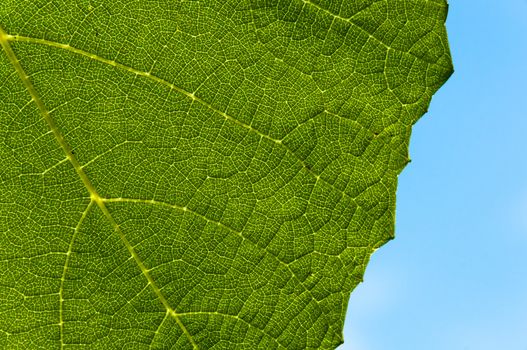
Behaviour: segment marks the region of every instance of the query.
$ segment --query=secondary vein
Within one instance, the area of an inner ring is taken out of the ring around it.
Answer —
[[[345,191],[339,188],[316,172],[307,164],[305,160],[300,157],[281,139],[277,139],[235,118],[216,108],[206,101],[178,86],[148,72],[142,71],[118,62],[114,60],[107,59],[92,53],[73,47],[69,45],[43,39],[28,37],[17,35],[5,35],[6,42],[11,41],[27,42],[41,44],[66,50],[74,53],[112,66],[149,79],[168,87],[173,90],[201,104],[215,113],[220,115],[231,122],[259,135],[261,137],[271,141],[284,148],[286,152],[291,154],[307,173],[314,178],[316,182],[320,181],[334,189],[342,195],[347,197],[357,204],[354,197]],[[335,115],[333,112],[329,114]],[[369,130],[365,128],[367,130],[373,135]]]
[[[67,271],[71,257],[73,246],[83,221],[84,221],[88,214],[94,202],[95,201],[91,200],[90,201],[86,208],[81,215],[81,217],[74,230],[66,255],[66,257],[60,284],[59,293],[59,319],[60,337],[61,349],[64,348],[64,319],[63,314],[64,292],[64,287],[65,279]]]

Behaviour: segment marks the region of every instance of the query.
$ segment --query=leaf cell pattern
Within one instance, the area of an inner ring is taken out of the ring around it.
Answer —
[[[343,342],[343,322],[350,293],[361,280],[372,251],[394,237],[396,177],[408,162],[408,144],[412,125],[426,112],[432,96],[453,72],[445,28],[447,5],[444,0],[363,0],[109,1],[103,0],[21,1],[7,0],[0,5],[0,251],[0,347],[10,349],[333,349]]]

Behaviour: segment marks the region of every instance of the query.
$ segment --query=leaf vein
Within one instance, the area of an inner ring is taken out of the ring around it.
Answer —
[[[75,228],[70,241],[62,273],[59,291],[59,319],[60,337],[61,349],[64,348],[64,287],[65,279],[67,271],[71,257],[73,246],[81,226],[83,222],[87,216],[94,202],[93,200],[90,200],[89,204],[87,205],[80,218]]]
[[[98,61],[152,80],[180,93],[191,99],[200,103],[207,108],[216,113],[222,116],[229,121],[257,134],[261,137],[269,140],[283,147],[287,152],[291,154],[307,173],[317,181],[321,181],[325,183],[329,186],[350,199],[355,202],[355,198],[350,195],[330,182],[324,179],[309,166],[304,159],[300,158],[292,149],[283,142],[283,139],[277,139],[258,130],[249,125],[244,123],[220,110],[217,109],[207,102],[198,97],[193,93],[191,93],[167,81],[148,72],[141,71],[113,60],[110,60],[89,52],[73,47],[68,44],[64,44],[44,39],[35,38],[17,35],[6,35],[6,42],[11,41],[27,42],[40,44],[67,50],[76,54]]]
[[[102,202],[111,203],[122,202],[146,204],[163,206],[171,209],[175,209],[183,212],[187,212],[200,218],[208,222],[216,225],[232,233],[262,249],[287,269],[293,278],[301,285],[304,290],[315,303],[319,307],[321,308],[319,301],[315,298],[311,292],[292,270],[288,263],[282,260],[276,255],[260,246],[245,236],[240,232],[221,222],[209,218],[187,207],[182,207],[178,205],[155,200],[128,198],[104,198]],[[332,325],[327,324],[330,329]]]
[[[414,57],[414,58],[427,64],[433,64],[437,65],[438,64],[427,61],[422,57],[420,57],[408,50],[408,51],[395,48],[389,44],[378,38],[373,34],[368,31],[351,20],[359,13],[357,13],[350,17],[343,17],[330,11],[315,3],[309,0],[301,0],[302,2],[311,6],[319,11],[323,12],[332,17],[348,23],[352,26],[358,29],[362,32],[366,34],[370,39],[374,40],[383,46],[389,51],[390,50]],[[364,9],[358,12],[360,13],[366,9]]]

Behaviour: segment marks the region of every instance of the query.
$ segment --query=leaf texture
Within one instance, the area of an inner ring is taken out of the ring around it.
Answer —
[[[0,347],[7,349],[333,349],[343,342],[342,329],[349,295],[362,278],[370,254],[394,236],[396,178],[406,164],[411,126],[426,112],[432,95],[453,73],[444,24],[448,8],[444,0],[333,0],[76,1],[6,0],[0,4],[0,218]]]

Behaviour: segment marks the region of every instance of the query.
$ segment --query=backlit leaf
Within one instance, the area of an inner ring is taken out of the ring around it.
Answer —
[[[372,251],[394,237],[396,178],[407,163],[411,126],[426,112],[432,95],[453,72],[444,25],[448,7],[444,0],[212,0],[197,1],[3,0],[0,4],[0,326],[0,348],[13,349],[333,349],[343,342],[342,327],[350,292],[360,282]]]

